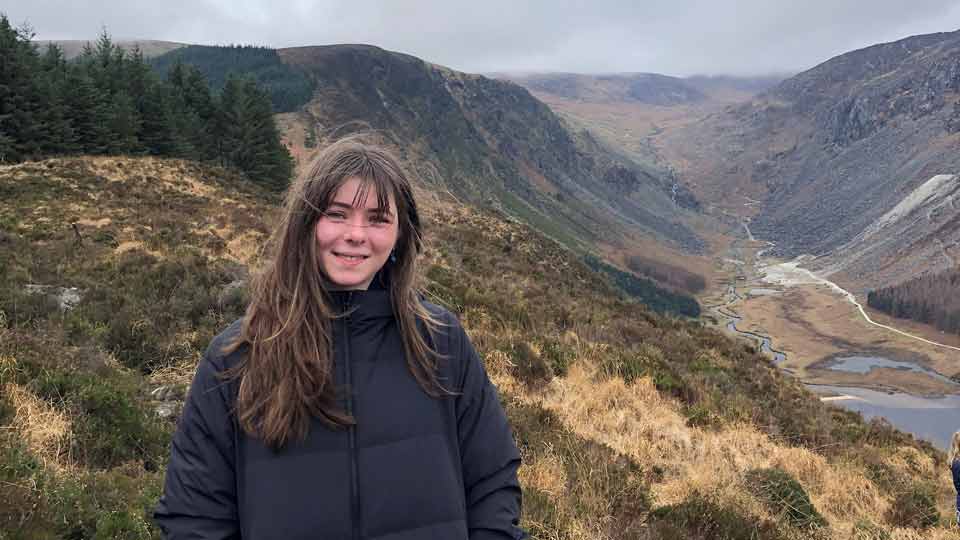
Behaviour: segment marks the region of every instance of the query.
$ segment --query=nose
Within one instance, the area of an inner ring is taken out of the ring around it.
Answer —
[[[344,240],[350,243],[360,244],[366,240],[367,228],[364,223],[353,220],[348,222],[344,232]]]

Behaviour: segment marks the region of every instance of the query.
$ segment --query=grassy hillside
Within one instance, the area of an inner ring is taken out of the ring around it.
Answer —
[[[886,426],[824,405],[752,350],[696,323],[662,317],[621,298],[611,285],[567,250],[528,227],[422,193],[428,243],[426,280],[432,295],[459,314],[498,386],[523,453],[524,525],[538,539],[717,538],[957,538],[949,529],[953,496],[942,453]],[[177,408],[208,339],[243,311],[245,279],[271,223],[275,200],[239,178],[184,162],[150,159],[72,158],[0,167],[0,448],[0,538],[157,538],[148,516],[158,494]],[[60,289],[75,287],[79,300]]]

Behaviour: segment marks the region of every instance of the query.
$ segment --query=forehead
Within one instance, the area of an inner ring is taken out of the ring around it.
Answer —
[[[394,210],[396,207],[393,192],[386,186],[381,186],[375,181],[362,179],[358,177],[351,177],[344,180],[332,194],[329,204],[335,204],[358,208],[384,210]]]

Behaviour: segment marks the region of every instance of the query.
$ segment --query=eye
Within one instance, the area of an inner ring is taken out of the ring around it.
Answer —
[[[373,225],[378,226],[386,225],[392,222],[387,215],[383,214],[374,214],[370,216],[370,221]]]
[[[342,221],[346,219],[346,215],[343,211],[337,210],[329,210],[324,212],[323,216],[330,220],[335,221]]]

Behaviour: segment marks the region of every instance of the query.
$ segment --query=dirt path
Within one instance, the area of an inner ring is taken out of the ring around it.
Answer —
[[[810,270],[800,267],[798,262],[790,262],[772,266],[767,268],[778,268],[785,270],[772,280],[763,279],[766,281],[789,287],[791,283],[789,273],[800,273],[806,276],[816,284],[825,285],[845,298],[856,307],[866,322],[878,327],[927,344],[952,350],[960,351],[960,347],[953,346],[929,340],[925,338],[908,333],[891,326],[879,323],[870,318],[863,306],[854,295],[831,281],[818,276]],[[809,281],[803,281],[800,283],[809,283]]]

